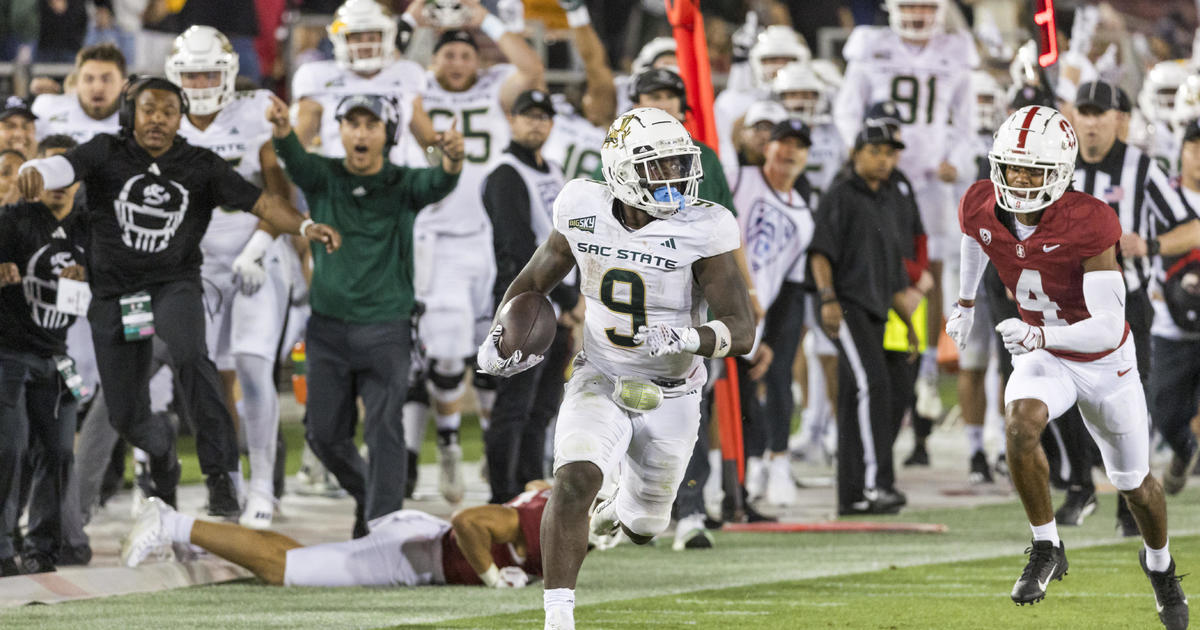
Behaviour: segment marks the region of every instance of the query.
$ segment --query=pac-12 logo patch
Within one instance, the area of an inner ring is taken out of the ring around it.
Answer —
[[[570,219],[568,223],[568,228],[582,231],[590,233],[594,233],[595,221],[595,215],[591,216],[574,219]]]
[[[990,245],[992,240],[992,234],[988,229],[984,228],[980,228],[979,232],[981,239],[985,245]]]

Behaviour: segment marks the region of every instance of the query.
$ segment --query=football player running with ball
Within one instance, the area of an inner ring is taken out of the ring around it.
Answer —
[[[589,534],[610,535],[621,529],[634,543],[645,544],[669,525],[671,506],[698,435],[701,389],[707,377],[703,358],[749,353],[755,332],[750,299],[733,254],[741,244],[734,214],[719,205],[694,197],[701,174],[699,151],[680,121],[659,109],[638,107],[616,119],[601,147],[605,183],[577,178],[566,185],[554,203],[553,231],[506,291],[502,304],[529,290],[545,295],[576,265],[581,270],[580,289],[586,300],[583,351],[577,356],[559,413],[555,439],[554,486],[542,526],[546,629],[573,630],[574,585],[588,545]],[[498,325],[477,352],[480,368],[497,376],[509,376],[538,363],[540,355],[499,357],[498,342],[504,330]],[[614,473],[623,458],[618,487],[612,496],[597,496],[605,476]],[[715,319],[705,322],[707,307]]]
[[[1139,553],[1141,565],[1153,587],[1159,618],[1169,630],[1188,626],[1188,608],[1168,547],[1166,506],[1162,486],[1149,472],[1148,413],[1136,366],[1134,342],[1124,317],[1125,289],[1115,249],[1122,231],[1116,215],[1105,202],[1069,189],[1078,151],[1075,131],[1058,110],[1034,105],[1014,112],[998,130],[990,154],[991,180],[974,183],[960,202],[962,268],[960,296],[945,329],[961,346],[972,325],[975,292],[989,258],[1018,304],[1021,317],[1004,320],[996,328],[1013,357],[1014,371],[1005,390],[1007,458],[1012,478],[1034,532],[1029,561],[1010,594],[1018,605],[1043,600],[1048,582],[1066,575],[1068,565],[1063,544],[1059,541],[1048,485],[1048,464],[1038,440],[1048,421],[1077,404],[1100,448],[1108,477],[1127,500],[1143,535],[1144,547]]]

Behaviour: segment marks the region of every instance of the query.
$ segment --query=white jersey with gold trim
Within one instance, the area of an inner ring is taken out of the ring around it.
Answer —
[[[408,129],[412,116],[412,100],[418,95],[424,80],[424,68],[412,61],[399,58],[371,77],[365,77],[343,68],[335,61],[328,60],[305,63],[298,68],[292,80],[292,97],[294,101],[306,98],[317,102],[323,109],[319,134],[321,154],[330,157],[346,157],[335,115],[338,103],[346,96],[357,94],[374,94],[396,98],[401,117],[399,129],[401,140],[391,154],[392,162],[399,164],[403,163],[405,147],[411,141]]]
[[[203,130],[198,129],[186,116],[181,122],[179,134],[191,144],[211,150],[227,162],[246,180],[259,186],[263,185],[260,148],[271,140],[272,130],[264,115],[271,103],[271,93],[265,89],[239,93],[217,113],[213,121]],[[259,218],[247,212],[217,208],[200,244],[206,263],[231,264],[253,234]]]
[[[518,70],[512,64],[499,64],[480,71],[476,82],[465,91],[455,92],[444,89],[431,71],[427,72],[421,94],[423,105],[436,131],[446,131],[454,119],[458,121],[456,129],[464,136],[465,159],[456,189],[442,200],[421,210],[413,229],[460,235],[475,233],[487,227],[489,221],[482,202],[482,184],[487,174],[494,169],[511,138],[511,130],[500,100],[500,93],[505,81]]]
[[[36,122],[36,139],[40,141],[50,135],[63,134],[71,137],[80,144],[91,140],[93,136],[102,133],[117,134],[120,130],[117,111],[103,119],[97,120],[87,115],[75,94],[42,94],[37,97],[30,108],[38,118]]]
[[[684,209],[669,220],[656,220],[638,230],[630,231],[613,215],[614,197],[604,183],[578,179],[568,182],[554,203],[554,226],[568,241],[580,272],[580,289],[586,301],[583,348],[589,362],[609,378],[628,376],[649,379],[682,379],[682,385],[692,389],[707,380],[703,359],[697,355],[685,353],[655,357],[631,339],[638,326],[659,323],[678,327],[702,325],[707,319],[705,298],[693,279],[692,264],[698,259],[712,257],[737,249],[741,243],[735,215],[720,205],[692,198]]]

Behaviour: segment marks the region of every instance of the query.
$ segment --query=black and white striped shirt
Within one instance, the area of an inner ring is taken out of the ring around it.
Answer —
[[[1106,156],[1099,163],[1089,164],[1078,158],[1074,178],[1075,189],[1092,195],[1109,204],[1116,211],[1124,233],[1136,233],[1147,241],[1194,217],[1164,174],[1151,158],[1138,149],[1117,140]],[[1122,261],[1128,291],[1142,290],[1147,286],[1153,264],[1148,256]]]

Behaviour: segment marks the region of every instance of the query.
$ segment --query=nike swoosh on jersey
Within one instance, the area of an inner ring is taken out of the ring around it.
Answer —
[[[1043,251],[1048,253],[1062,246],[1060,244],[1050,245],[1045,243],[1043,246]]]

